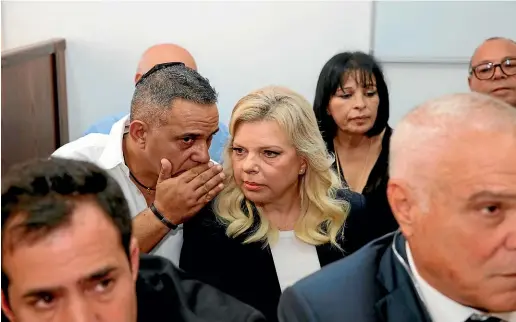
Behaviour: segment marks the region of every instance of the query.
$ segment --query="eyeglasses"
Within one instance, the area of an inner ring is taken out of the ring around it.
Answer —
[[[136,86],[138,86],[143,80],[151,75],[156,72],[160,70],[168,67],[182,65],[180,66],[185,66],[185,64],[181,62],[168,62],[166,63],[158,64],[154,66],[148,71],[144,74],[140,78],[135,85]]]
[[[495,73],[496,67],[500,67],[500,70],[507,76],[511,76],[516,75],[516,57],[509,57],[503,59],[503,61],[497,64],[491,63],[493,62],[483,63],[478,65],[470,68],[470,75],[473,74],[480,80],[488,80],[492,78]]]

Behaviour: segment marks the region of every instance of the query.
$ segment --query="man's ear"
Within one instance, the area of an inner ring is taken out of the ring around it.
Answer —
[[[134,80],[135,84],[140,80],[143,74],[139,72],[138,71],[135,75],[135,76]]]
[[[8,319],[10,322],[14,322],[16,321],[13,313],[11,309],[7,300],[7,298],[4,292],[4,289],[2,289],[1,294],[1,306],[3,313]],[[3,318],[2,321],[4,320]]]
[[[134,282],[135,280],[136,282],[138,275],[139,268],[140,252],[138,242],[136,238],[132,236],[130,244],[130,263]]]
[[[415,210],[415,201],[413,194],[413,192],[410,187],[400,180],[395,180],[391,179],[388,184],[387,189],[387,197],[392,211],[403,233],[406,237],[410,237],[413,234],[415,221],[414,217],[417,213]]]
[[[468,85],[471,91],[471,83],[472,77],[470,74],[468,77]]]
[[[144,148],[147,140],[147,135],[149,130],[149,126],[147,123],[137,120],[135,120],[130,123],[129,128],[129,134],[133,142],[135,142],[139,147]]]

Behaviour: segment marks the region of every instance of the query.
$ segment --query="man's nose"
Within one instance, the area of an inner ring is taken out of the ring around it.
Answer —
[[[59,319],[59,321],[68,322],[87,322],[96,321],[94,317],[95,313],[91,309],[88,304],[87,300],[83,298],[76,298],[78,299],[73,299],[67,303],[66,307],[64,307],[64,314],[62,315],[63,319]]]
[[[506,219],[510,222],[506,224],[509,230],[506,242],[507,249],[512,250],[510,251],[516,252],[516,216],[512,216],[512,218],[508,219]]]
[[[494,72],[493,79],[503,79],[507,77],[503,71],[502,72],[502,68],[499,64],[498,66],[495,66]]]
[[[208,142],[200,142],[196,148],[192,156],[192,159],[196,162],[203,164],[201,163],[207,163],[210,161],[209,148],[209,144],[206,143]]]

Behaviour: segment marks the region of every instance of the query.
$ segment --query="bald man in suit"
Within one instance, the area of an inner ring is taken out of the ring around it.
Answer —
[[[285,291],[280,302],[279,313],[281,322],[413,322],[516,321],[516,146],[516,110],[505,102],[480,93],[451,95],[430,101],[412,111],[399,122],[391,140],[391,152],[389,164],[390,179],[387,191],[389,202],[401,230],[375,240],[350,256],[324,268]]]

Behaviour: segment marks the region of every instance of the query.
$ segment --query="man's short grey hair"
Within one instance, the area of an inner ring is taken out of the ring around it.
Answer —
[[[183,65],[174,65],[159,70],[148,76],[136,85],[131,104],[131,120],[140,120],[150,124],[160,124],[166,121],[165,113],[173,107],[174,100],[180,99],[202,105],[212,105],[217,103],[217,93],[214,88],[210,85],[209,80],[203,77],[196,71]]]
[[[389,175],[391,179],[401,179],[410,184],[412,188],[427,195],[431,183],[436,177],[435,166],[439,163],[440,155],[450,152],[451,144],[468,140],[461,134],[475,132],[482,132],[487,134],[500,133],[516,136],[516,109],[503,101],[484,94],[472,92],[470,93],[447,95],[427,102],[417,107],[407,114],[396,126],[391,139],[390,146]],[[467,144],[475,144],[475,142],[463,142]]]

